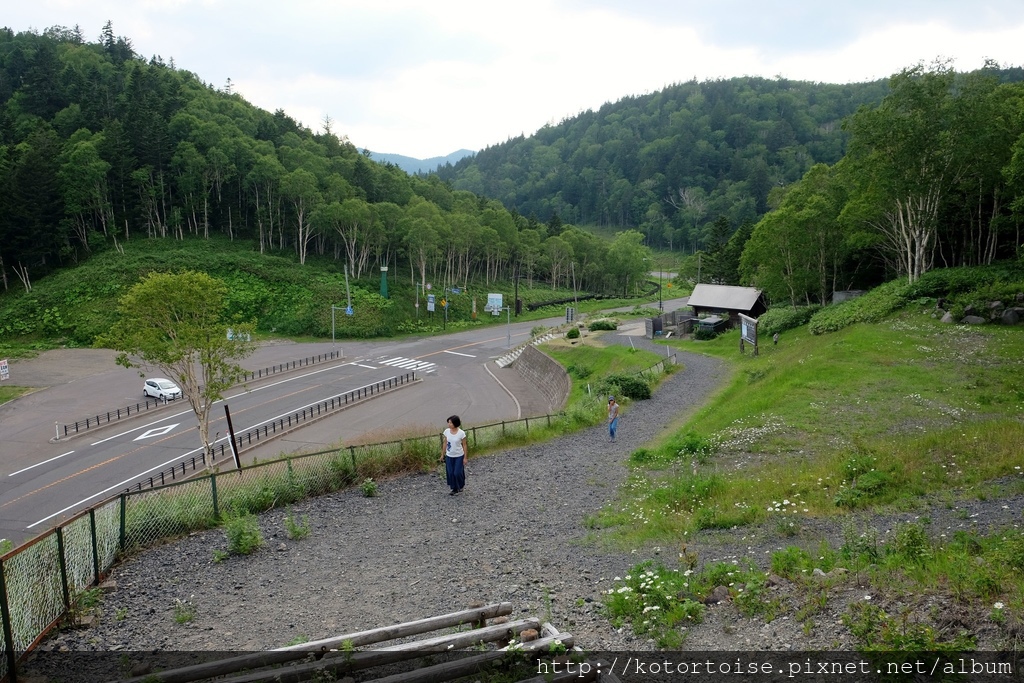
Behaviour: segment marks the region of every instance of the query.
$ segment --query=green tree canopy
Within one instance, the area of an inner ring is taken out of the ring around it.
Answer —
[[[210,411],[214,403],[222,398],[222,392],[238,382],[246,371],[235,362],[251,354],[256,347],[250,340],[254,325],[246,323],[230,325],[224,318],[227,288],[223,282],[203,273],[187,271],[178,274],[152,273],[133,286],[120,300],[120,318],[103,340],[105,344],[118,351],[117,364],[137,368],[155,367],[177,382],[196,415],[201,439],[206,451],[210,449],[209,430]]]

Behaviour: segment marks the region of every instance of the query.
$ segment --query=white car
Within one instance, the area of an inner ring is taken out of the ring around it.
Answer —
[[[161,400],[174,400],[180,398],[182,394],[181,389],[173,382],[165,378],[151,378],[145,380],[143,392],[144,396],[151,397]]]

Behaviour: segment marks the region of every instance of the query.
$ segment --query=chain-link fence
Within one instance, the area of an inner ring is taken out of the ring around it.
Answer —
[[[0,679],[17,681],[16,663],[65,617],[74,613],[77,601],[89,588],[97,585],[119,556],[156,544],[166,538],[216,526],[223,517],[258,512],[341,489],[373,477],[433,467],[441,450],[441,433],[422,437],[347,447],[259,463],[236,470],[212,473],[150,489],[122,493],[77,515],[70,520],[0,557],[0,611],[4,657],[0,658]],[[466,434],[475,450],[518,444],[539,431],[558,427],[565,417],[564,413],[469,427]],[[638,373],[644,375],[663,372],[675,359],[670,357]]]

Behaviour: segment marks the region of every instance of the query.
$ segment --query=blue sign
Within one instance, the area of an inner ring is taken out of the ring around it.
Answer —
[[[354,315],[354,312],[352,307],[351,306],[347,306],[345,310],[346,315],[350,316]]]
[[[458,288],[452,288],[451,291],[454,294],[460,294],[460,289]]]

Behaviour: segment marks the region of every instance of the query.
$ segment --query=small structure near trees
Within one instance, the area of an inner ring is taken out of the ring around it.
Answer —
[[[689,298],[688,303],[698,317],[715,316],[737,320],[739,313],[752,318],[757,318],[768,309],[761,290],[750,287],[704,284],[697,284]]]

